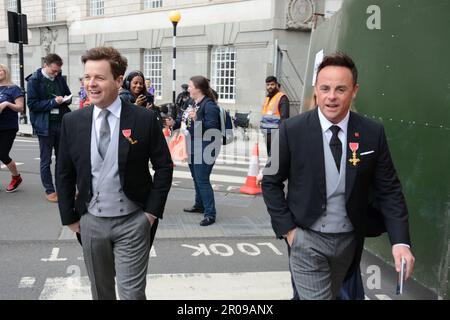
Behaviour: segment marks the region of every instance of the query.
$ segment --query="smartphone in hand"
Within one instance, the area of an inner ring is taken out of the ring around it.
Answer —
[[[401,269],[398,276],[397,286],[396,293],[398,295],[403,294],[403,288],[406,275],[406,260],[403,256],[401,259]]]

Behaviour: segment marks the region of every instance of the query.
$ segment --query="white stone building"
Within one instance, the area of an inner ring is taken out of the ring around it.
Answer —
[[[177,58],[176,62],[177,76],[177,93],[182,83],[186,83],[192,75],[203,75],[211,79],[213,87],[220,93],[219,103],[227,109],[253,112],[252,122],[258,121],[265,94],[265,76],[276,74],[292,103],[291,114],[295,114],[299,109],[311,27],[317,17],[321,18],[338,9],[342,0],[42,0],[21,0],[22,12],[27,15],[29,44],[24,46],[24,65],[25,77],[41,65],[42,58],[49,52],[55,52],[64,59],[63,75],[67,76],[69,86],[74,96],[78,96],[79,78],[84,71],[79,57],[88,49],[96,46],[105,45],[117,47],[128,59],[129,65],[127,72],[136,69],[141,70],[152,79],[157,93],[157,103],[171,102],[172,98],[172,36],[173,28],[169,18],[170,11],[177,10],[182,14],[177,29]],[[0,63],[8,64],[12,70],[14,82],[19,83],[19,64],[17,44],[8,43],[7,10],[17,11],[17,0],[0,0],[0,35]]]

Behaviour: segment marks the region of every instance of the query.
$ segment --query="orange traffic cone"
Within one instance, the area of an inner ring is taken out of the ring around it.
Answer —
[[[250,161],[249,169],[245,184],[240,188],[240,192],[243,193],[253,195],[258,194],[262,192],[261,188],[257,184],[257,177],[259,173],[259,148],[258,143],[256,143],[253,149],[252,155]]]

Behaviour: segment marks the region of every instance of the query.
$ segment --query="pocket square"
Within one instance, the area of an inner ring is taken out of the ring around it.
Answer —
[[[374,150],[369,151],[360,153],[360,156],[368,155],[369,154],[374,153]]]

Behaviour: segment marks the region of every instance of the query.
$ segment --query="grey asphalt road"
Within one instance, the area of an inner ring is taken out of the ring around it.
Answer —
[[[242,195],[235,190],[222,189],[216,192],[218,214],[217,223],[206,228],[198,226],[202,215],[182,213],[182,208],[192,204],[193,188],[191,178],[178,178],[180,183],[172,188],[166,208],[165,216],[160,224],[149,264],[149,289],[160,299],[194,299],[208,297],[212,299],[239,299],[256,297],[282,299],[289,299],[291,294],[285,243],[274,238],[269,219],[261,197]],[[45,200],[39,176],[38,144],[35,138],[18,137],[11,154],[19,165],[24,181],[17,192],[8,194],[3,190],[11,178],[5,169],[0,170],[0,242],[0,299],[89,299],[87,279],[81,249],[71,233],[61,226],[57,206]],[[393,268],[366,251],[363,257],[361,268],[367,299],[436,299],[435,294],[413,281],[407,282],[404,296],[395,296],[396,274]],[[225,165],[218,172],[220,180],[223,176],[241,178],[246,174],[236,170],[246,165]],[[73,287],[66,285],[75,275],[79,276],[83,285]],[[160,286],[173,286],[170,295],[158,294],[167,290],[159,290]],[[210,282],[223,289],[210,292]],[[186,296],[179,297],[174,294],[188,290]],[[178,166],[175,171],[187,172],[187,168]],[[238,288],[231,286],[237,282]]]

